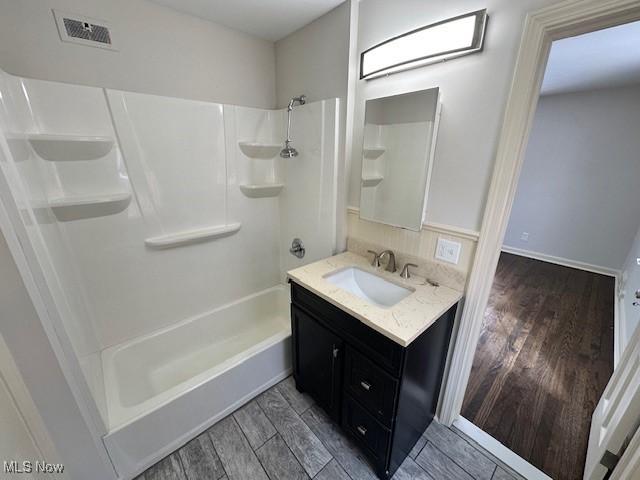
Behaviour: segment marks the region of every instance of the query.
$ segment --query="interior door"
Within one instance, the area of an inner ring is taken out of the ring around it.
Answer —
[[[341,339],[323,326],[310,316],[292,305],[292,311],[294,342],[294,375],[297,385],[312,395],[318,404],[324,408],[335,419],[339,419],[340,403],[340,391],[343,351],[343,343]]]
[[[600,480],[607,478],[609,472],[613,471],[612,477],[616,477],[618,472],[614,469],[617,457],[621,457],[625,452],[625,446],[635,436],[635,442],[631,441],[631,445],[638,443],[636,432],[640,418],[640,328],[635,331],[625,350],[593,414],[584,476],[584,480]]]

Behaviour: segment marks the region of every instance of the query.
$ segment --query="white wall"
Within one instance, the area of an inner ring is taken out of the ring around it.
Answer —
[[[40,459],[55,464],[61,463],[60,457],[27,388],[4,339],[0,333],[0,429],[3,433],[0,437],[0,461],[9,461],[14,460],[19,462],[23,460],[33,461]],[[47,478],[44,474],[30,475],[26,473],[25,478]],[[64,472],[59,475],[60,480],[69,478]]]
[[[368,81],[359,79],[357,89],[351,177],[348,204],[355,207],[359,204],[360,190],[359,176],[360,172],[364,103],[366,99],[440,86],[443,105],[426,215],[427,221],[478,230],[481,222],[503,115],[526,12],[557,2],[557,0],[464,0],[453,2],[445,0],[424,1],[420,0],[364,0],[360,3],[359,22],[359,52],[389,38],[415,28],[463,13],[487,7],[489,18],[485,49],[481,53]]]
[[[336,234],[338,251],[346,247],[346,206],[348,174],[350,170],[350,159],[345,154],[345,133],[347,114],[347,95],[348,89],[350,32],[352,13],[357,7],[357,0],[348,0],[318,19],[281,40],[276,43],[276,74],[277,104],[280,109],[286,107],[291,97],[306,94],[310,102],[332,98],[339,98],[340,114],[339,112],[340,136],[339,140],[337,209],[338,213]]]
[[[507,246],[597,266],[610,270],[621,270],[640,223],[640,160],[640,136],[637,129],[640,124],[640,87],[632,87],[540,97],[504,243]],[[529,232],[528,242],[521,239],[522,232]]]
[[[0,0],[0,69],[21,76],[124,90],[266,108],[275,107],[275,53],[273,43],[142,0],[19,0]],[[118,47],[118,52],[61,42],[52,13],[52,8],[105,20],[112,25],[114,42]]]
[[[0,429],[3,433],[0,436],[0,461],[5,462],[16,461],[21,466],[22,461],[30,461],[34,462],[42,457],[20,411],[17,406],[1,373],[0,374]],[[20,477],[30,480],[43,477],[33,474],[26,474]]]
[[[623,322],[621,326],[621,350],[627,345],[635,330],[640,322],[640,306],[633,305],[634,302],[640,302],[635,296],[635,292],[640,289],[640,266],[639,262],[640,256],[640,229],[639,229],[625,262],[622,271],[622,288],[624,292],[624,297],[622,307],[622,316]]]
[[[91,432],[68,384],[56,354],[39,317],[44,310],[41,304],[36,308],[32,302],[2,232],[0,232],[0,332],[12,356],[26,386],[65,466],[65,470],[71,479],[79,479],[111,480],[115,479],[115,474],[104,452]],[[6,225],[0,205],[0,220]],[[28,447],[16,445],[13,447],[22,450]],[[34,282],[30,279],[30,288],[35,288]],[[13,242],[14,248],[18,242],[16,238]],[[1,435],[6,435],[3,427]]]

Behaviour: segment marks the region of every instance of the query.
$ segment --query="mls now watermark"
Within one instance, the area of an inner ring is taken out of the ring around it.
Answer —
[[[4,461],[4,472],[8,474],[20,474],[37,473],[60,474],[64,472],[64,465],[59,463],[49,463],[45,461],[30,461]]]

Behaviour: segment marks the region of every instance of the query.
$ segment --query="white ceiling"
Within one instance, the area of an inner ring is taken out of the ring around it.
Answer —
[[[189,14],[230,27],[267,40],[276,41],[286,36],[311,22],[341,4],[345,0],[150,0],[156,3]]]
[[[563,39],[553,43],[542,87],[542,94],[555,94],[640,84],[640,22],[635,22],[574,37]]]

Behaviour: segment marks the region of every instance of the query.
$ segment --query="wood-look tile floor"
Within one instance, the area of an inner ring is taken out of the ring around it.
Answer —
[[[558,480],[574,480],[582,478],[592,413],[613,370],[613,326],[614,278],[502,253],[492,289],[462,411],[463,416],[551,477]]]
[[[296,391],[292,377],[288,377],[224,419],[178,450],[162,460],[138,477],[138,480],[289,480],[301,479],[334,480],[373,480],[377,478],[366,458],[333,421],[307,396]],[[409,456],[395,474],[393,480],[520,480],[520,477],[457,432],[433,422],[420,439]]]

